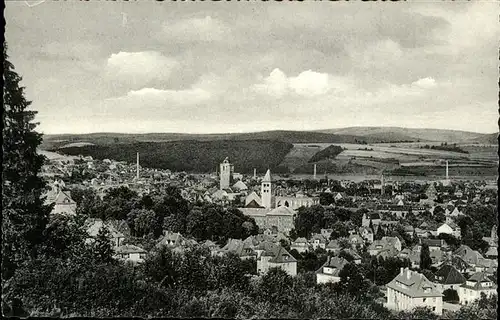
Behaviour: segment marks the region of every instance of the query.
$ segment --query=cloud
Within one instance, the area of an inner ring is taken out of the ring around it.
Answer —
[[[285,73],[276,67],[268,77],[264,78],[261,82],[252,86],[252,91],[262,94],[266,94],[278,98],[280,98],[288,94],[294,94],[306,98],[310,98],[323,95],[332,90],[344,90],[349,87],[347,84],[347,80],[341,77],[335,77],[326,73],[317,72],[310,70],[304,71],[294,77],[287,77]]]
[[[298,94],[304,96],[315,96],[324,94],[331,89],[329,81],[329,75],[325,73],[320,73],[309,70],[301,73],[296,77],[289,78],[289,87]]]
[[[144,88],[139,90],[133,90],[127,93],[126,98],[136,102],[141,102],[151,106],[152,105],[172,104],[184,106],[185,105],[194,105],[209,100],[211,97],[211,93],[200,88],[194,88],[183,90],[165,90],[153,88]]]
[[[283,72],[277,68],[271,72],[269,76],[263,79],[262,83],[253,85],[253,89],[259,93],[263,93],[279,98],[286,94],[288,87],[288,81],[287,77],[284,72]]]
[[[182,42],[189,41],[197,41],[208,42],[225,40],[226,38],[231,32],[230,28],[221,21],[210,16],[206,16],[203,18],[193,18],[181,20],[173,23],[164,24],[160,37],[165,37],[169,39],[176,39]]]
[[[415,86],[424,89],[428,89],[436,87],[437,85],[436,80],[431,77],[427,77],[418,80],[412,83],[412,86]]]
[[[107,65],[106,70],[108,75],[125,81],[140,82],[146,82],[153,79],[168,79],[174,69],[178,66],[178,62],[171,58],[167,57],[156,51],[144,51],[140,52],[121,52],[111,55],[107,60]]]

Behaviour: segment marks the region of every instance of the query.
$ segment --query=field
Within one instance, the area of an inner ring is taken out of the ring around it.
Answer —
[[[315,164],[318,176],[326,173],[337,174],[376,175],[380,173],[402,175],[443,175],[446,159],[449,163],[450,175],[496,175],[498,164],[496,134],[482,134],[450,130],[387,128],[347,128],[312,132],[306,131],[271,131],[248,133],[210,134],[190,134],[168,133],[133,134],[104,133],[84,134],[50,135],[44,137],[42,149],[73,155],[90,155],[97,159],[106,158],[135,162],[135,153],[140,151],[143,164],[156,168],[166,168],[177,171],[202,172],[214,171],[218,164],[227,156],[235,165],[235,172],[252,172],[254,167],[259,171],[271,168],[275,173],[312,174]],[[454,146],[469,153],[432,149],[431,146],[441,146],[445,141],[448,146]],[[335,152],[326,157],[322,151],[331,145],[341,147],[340,153]]]
[[[433,175],[444,175],[445,161],[448,160],[450,173],[474,175],[486,173],[490,174],[494,173],[498,165],[497,146],[461,146],[461,148],[469,152],[469,154],[441,150],[425,149],[419,148],[426,143],[368,144],[357,144],[341,143],[337,145],[345,149],[334,159],[330,161],[331,165],[336,165],[336,168],[341,168],[349,164],[356,164],[366,168],[366,174],[372,174],[374,167],[380,171],[391,171],[403,166],[409,172],[423,173]],[[313,155],[331,145],[322,143],[314,144],[294,144],[293,148],[281,164],[288,166],[291,172],[300,173],[312,172],[312,165],[307,163]],[[330,173],[339,173],[338,169]],[[304,171],[304,167],[310,169]],[[416,170],[408,170],[412,167]]]

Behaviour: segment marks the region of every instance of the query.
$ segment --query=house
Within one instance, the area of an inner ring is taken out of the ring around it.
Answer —
[[[309,242],[314,250],[315,250],[318,248],[320,248],[325,249],[327,244],[327,239],[320,234],[313,234]]]
[[[290,247],[291,250],[295,250],[300,253],[301,253],[305,252],[309,250],[309,243],[306,238],[300,237],[293,241]]]
[[[487,273],[483,272],[479,272],[472,275],[465,283],[460,286],[458,292],[461,304],[466,304],[480,298],[482,292],[488,295],[496,294],[497,287],[492,280],[488,277]]]
[[[317,284],[320,284],[330,282],[334,283],[340,281],[340,272],[343,268],[343,267],[349,263],[346,259],[338,257],[328,257],[326,262],[316,271],[316,280]]]
[[[466,279],[456,268],[449,264],[443,264],[439,269],[434,275],[434,278],[430,280],[435,284],[442,292],[448,289],[453,289],[457,291],[460,286],[466,282]]]
[[[374,234],[372,229],[368,227],[363,227],[363,226],[359,228],[359,231],[358,231],[362,238],[363,238],[367,241],[371,243],[374,239]]]
[[[359,245],[363,245],[364,244],[364,240],[360,235],[356,234],[353,234],[349,236],[348,240],[352,247],[355,248]]]
[[[125,236],[120,232],[109,222],[105,222],[100,219],[88,219],[86,222],[86,230],[89,236],[86,241],[88,243],[93,241],[98,236],[99,232],[102,228],[106,228],[109,232],[110,240],[114,248],[120,247],[122,243],[125,238]]]
[[[269,269],[274,268],[280,268],[292,276],[295,276],[297,273],[297,260],[284,248],[280,245],[272,245],[262,252],[257,260],[257,270],[258,274],[265,274]]]
[[[247,191],[248,189],[247,185],[243,182],[240,180],[238,180],[232,187],[233,190],[238,191]]]
[[[326,239],[330,239],[331,234],[333,231],[333,229],[329,228],[327,229],[322,229],[320,230],[320,234]]]
[[[171,248],[175,248],[186,245],[186,240],[180,233],[176,233],[169,231],[164,231],[164,235],[163,236],[157,244],[157,247],[163,246],[163,245],[168,247]]]
[[[436,251],[441,251],[447,248],[447,246],[446,242],[442,239],[421,239],[419,244],[416,245],[415,248],[416,251],[419,252],[421,251],[422,245],[426,244],[429,248],[430,253],[431,252]]]
[[[401,268],[399,274],[390,282],[386,285],[387,289],[387,308],[398,311],[405,310],[409,311],[417,307],[429,307],[436,315],[442,315],[443,307],[442,295],[439,289],[422,274],[408,269],[409,268]]]
[[[381,240],[381,241],[385,242],[389,245],[395,248],[399,251],[403,250],[402,249],[402,245],[400,239],[397,237],[388,237],[384,236]]]
[[[461,230],[459,226],[452,222],[448,222],[443,224],[437,228],[437,233],[438,235],[442,234],[446,234],[454,236],[456,238],[460,238],[461,236]]]
[[[477,251],[472,249],[466,245],[461,245],[453,254],[460,257],[466,262],[471,265],[474,266],[478,265],[480,259],[484,259],[484,257]]]
[[[362,221],[362,226],[365,227],[370,227],[370,221],[375,227],[375,225],[379,225],[381,222],[381,217],[379,213],[375,212],[366,214],[368,213],[363,214]]]
[[[239,239],[229,239],[227,243],[219,252],[221,254],[225,254],[230,252],[237,255],[240,259],[244,260],[251,259],[255,259],[257,258],[257,254],[252,247],[252,245]]]
[[[360,264],[362,259],[361,257],[355,250],[351,249],[342,249],[339,253],[339,255],[343,253],[344,253],[352,257],[352,262],[354,262],[356,264]]]
[[[122,245],[116,248],[115,249],[115,257],[126,261],[130,261],[134,263],[138,263],[143,262],[145,257],[147,253],[147,251],[137,246],[129,244],[125,244],[127,245]]]
[[[498,257],[498,247],[496,246],[490,246],[485,254],[485,257],[489,259],[497,259]]]
[[[483,237],[483,240],[487,242],[490,246],[494,246],[497,247],[498,245],[498,240],[497,227],[495,224],[492,228],[491,232],[490,237]]]
[[[334,254],[334,255],[339,253],[342,248],[341,247],[338,241],[339,240],[332,240],[325,246],[326,251],[331,252]]]
[[[77,204],[71,197],[70,191],[63,191],[60,186],[60,184],[55,184],[52,190],[47,193],[45,204],[55,204],[50,214],[58,214],[74,216],[76,215]]]

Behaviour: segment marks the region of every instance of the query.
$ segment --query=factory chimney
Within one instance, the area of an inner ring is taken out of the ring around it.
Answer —
[[[139,180],[140,175],[140,171],[139,156],[139,152],[137,152],[136,168],[136,179]]]
[[[384,176],[382,173],[381,180],[381,195],[384,195]]]
[[[316,180],[317,178],[317,167],[315,163],[314,166],[313,179]]]
[[[446,180],[450,179],[449,178],[449,172],[448,163],[448,159],[446,162]]]

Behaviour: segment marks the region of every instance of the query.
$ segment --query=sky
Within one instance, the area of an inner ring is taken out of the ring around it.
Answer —
[[[500,33],[498,19],[499,4],[493,1],[409,1],[400,3],[340,2],[192,2],[118,1],[114,2],[48,1],[35,5],[41,0],[7,1],[5,12],[8,54],[17,71],[23,78],[22,84],[40,123],[38,130],[47,134],[105,132],[141,133],[150,132],[216,133],[273,130],[310,130],[360,126],[397,126],[413,128],[453,129],[487,133],[498,132],[498,41]]]

